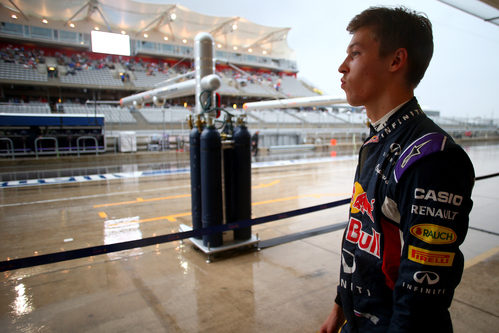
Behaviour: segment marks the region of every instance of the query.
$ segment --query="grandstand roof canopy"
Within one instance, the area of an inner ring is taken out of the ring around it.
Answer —
[[[439,1],[477,17],[483,19],[483,20],[499,26],[499,0],[439,0]]]
[[[140,39],[152,37],[164,39],[175,43],[191,45],[196,34],[201,31],[211,33],[215,39],[218,47],[233,52],[247,52],[282,58],[293,59],[294,55],[287,43],[287,35],[290,28],[264,26],[249,21],[241,17],[223,17],[204,15],[177,4],[155,4],[126,0],[0,0],[2,6],[13,12],[20,14],[22,19],[30,21],[46,19],[50,21],[55,21],[69,29],[71,23],[77,26],[79,22],[99,25],[100,30],[119,33],[123,30],[133,38]],[[145,32],[150,36],[144,37]]]

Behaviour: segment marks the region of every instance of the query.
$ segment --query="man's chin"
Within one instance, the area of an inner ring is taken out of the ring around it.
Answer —
[[[347,101],[349,105],[356,107],[363,106],[363,104],[359,101],[352,98],[347,95]]]

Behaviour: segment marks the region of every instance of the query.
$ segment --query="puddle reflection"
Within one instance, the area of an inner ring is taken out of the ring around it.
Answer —
[[[142,234],[139,222],[140,218],[138,215],[133,217],[129,217],[104,221],[104,244],[111,244],[134,240],[142,239]],[[142,248],[133,248],[135,249],[125,250],[117,252],[109,253],[106,255],[112,260],[120,259],[129,256],[134,256],[143,254]]]
[[[14,300],[11,305],[12,313],[15,317],[19,317],[31,313],[34,309],[32,300],[32,296],[27,293],[24,283],[19,283],[14,288],[16,296]]]

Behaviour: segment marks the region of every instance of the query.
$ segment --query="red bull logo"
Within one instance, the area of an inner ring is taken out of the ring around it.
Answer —
[[[379,135],[376,135],[374,136],[364,143],[364,145],[366,145],[370,143],[378,143],[379,141]]]
[[[375,199],[369,200],[366,194],[361,185],[357,182],[355,182],[353,192],[351,203],[351,213],[353,214],[358,213],[367,214],[370,218],[374,224],[374,219],[372,214],[374,207]]]
[[[380,259],[380,233],[376,232],[372,227],[371,234],[363,230],[362,229],[362,222],[354,218],[351,218],[348,225],[346,233],[345,239],[351,243],[356,244],[360,250],[364,251]]]

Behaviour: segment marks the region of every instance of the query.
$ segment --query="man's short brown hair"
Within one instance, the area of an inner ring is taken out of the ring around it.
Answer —
[[[380,56],[385,56],[395,51],[400,48],[406,48],[408,55],[408,63],[407,80],[409,84],[415,88],[423,77],[432,57],[433,51],[433,42],[432,25],[428,18],[423,14],[415,12],[403,7],[394,8],[380,7],[370,7],[353,18],[347,27],[347,31],[353,34],[358,29],[364,27],[368,27],[372,29],[376,39],[380,44]]]

